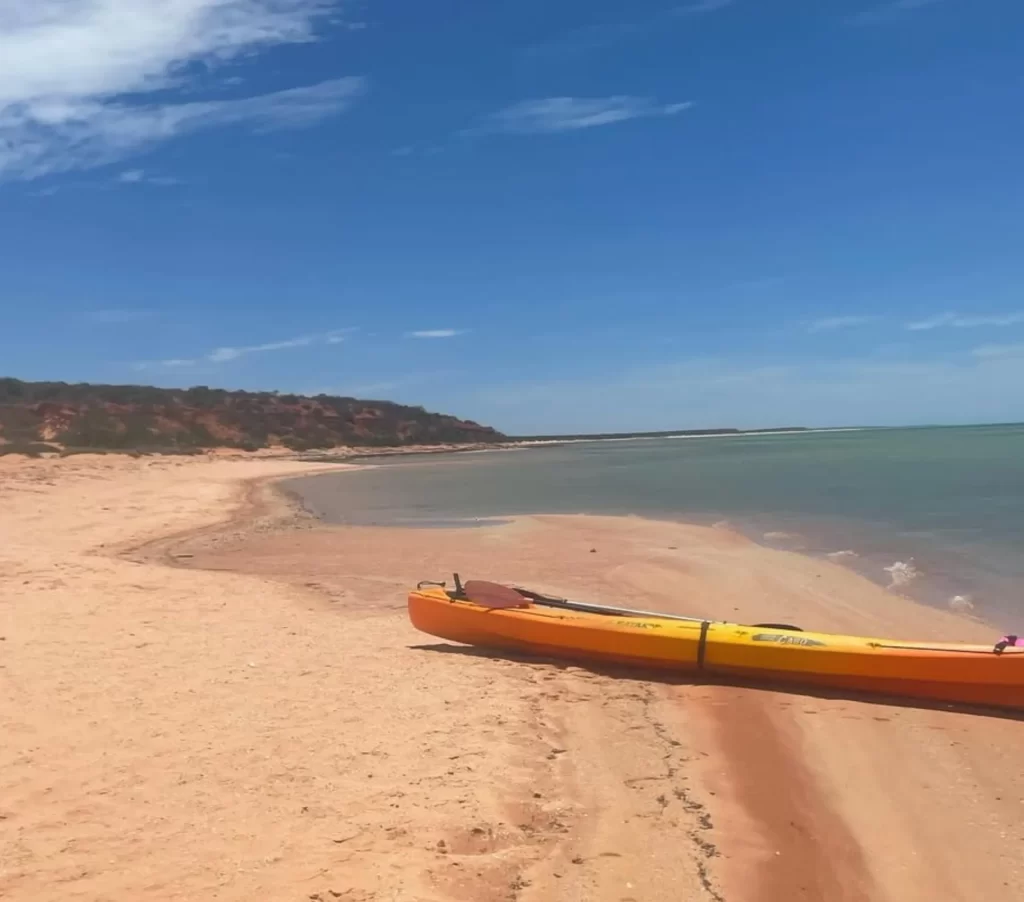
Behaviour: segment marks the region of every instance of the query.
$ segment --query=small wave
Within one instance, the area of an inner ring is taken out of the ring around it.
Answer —
[[[846,558],[855,558],[860,556],[855,551],[851,550],[840,550],[835,552],[827,553],[825,556],[830,559],[834,560],[838,560]]]
[[[911,556],[906,562],[898,561],[883,569],[890,574],[890,582],[887,588],[892,589],[906,585],[921,575],[914,563],[914,559]]]
[[[733,529],[732,524],[727,520],[721,520],[713,523],[711,528],[720,529]]]
[[[780,531],[770,531],[763,534],[763,538],[770,541],[774,540],[778,541],[783,540],[791,540],[800,538],[801,537],[797,534]]]
[[[968,595],[956,595],[951,598],[948,603],[949,607],[955,611],[970,611],[974,609],[975,605],[972,596]]]

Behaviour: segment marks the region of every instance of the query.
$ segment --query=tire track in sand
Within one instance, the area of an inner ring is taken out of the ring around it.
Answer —
[[[706,764],[717,764],[716,773],[708,775],[709,783],[722,783],[721,806],[735,805],[740,811],[737,820],[747,819],[762,841],[756,848],[736,849],[745,831],[739,825],[732,831],[722,831],[720,843],[732,864],[726,877],[726,898],[754,902],[800,901],[867,902],[878,898],[860,843],[838,812],[833,808],[804,757],[797,725],[776,708],[771,694],[723,686],[709,686],[694,707],[711,750]]]

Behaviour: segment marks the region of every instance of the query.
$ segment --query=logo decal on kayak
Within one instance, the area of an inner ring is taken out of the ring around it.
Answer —
[[[759,642],[773,642],[784,645],[815,646],[826,646],[825,642],[803,636],[795,635],[784,635],[776,634],[760,633],[752,636],[752,641]]]
[[[617,622],[617,626],[624,626],[647,629],[660,629],[662,624],[649,621],[635,621],[621,620]]]

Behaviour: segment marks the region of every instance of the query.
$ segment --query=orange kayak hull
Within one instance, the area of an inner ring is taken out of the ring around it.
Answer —
[[[421,631],[440,638],[469,645],[596,664],[617,665],[748,682],[783,683],[808,688],[961,704],[982,705],[1024,711],[1024,649],[1010,649],[996,655],[991,646],[904,642],[713,622],[668,620],[652,616],[608,615],[557,609],[532,604],[515,608],[497,609],[450,597],[442,588],[432,586],[410,592],[407,600],[411,624]]]

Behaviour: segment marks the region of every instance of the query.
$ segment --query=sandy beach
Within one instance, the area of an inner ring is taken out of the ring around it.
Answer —
[[[992,628],[950,612],[924,608],[835,564],[755,544],[730,531],[628,518],[530,516],[483,529],[324,528],[272,489],[272,481],[326,468],[272,457],[137,458],[83,455],[59,460],[0,459],[0,897],[12,900],[329,900],[673,902],[768,902],[772,900],[968,900],[1016,897],[1024,883],[1024,780],[1018,719],[760,689],[666,681],[493,655],[440,642],[413,630],[405,615],[405,592],[418,580],[463,577],[517,582],[562,594],[736,620],[783,620],[815,629],[926,639],[991,641]]]

